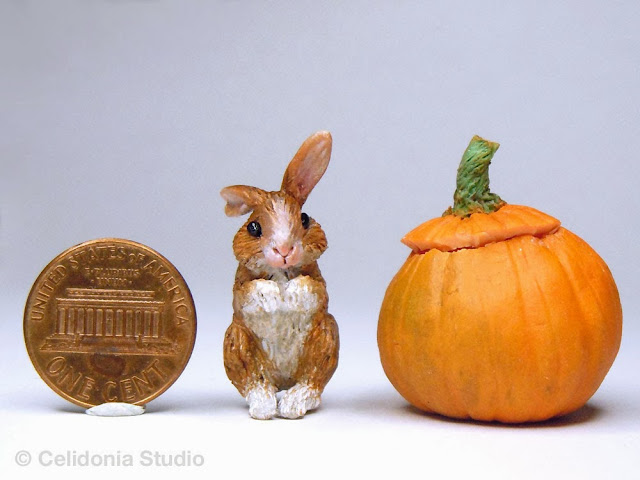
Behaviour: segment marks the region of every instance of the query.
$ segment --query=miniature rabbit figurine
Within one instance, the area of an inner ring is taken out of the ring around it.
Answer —
[[[224,363],[228,377],[248,403],[250,416],[257,419],[269,419],[276,415],[286,418],[298,418],[320,405],[321,395],[337,366],[339,345],[338,328],[333,316],[328,313],[328,297],[325,283],[316,261],[328,246],[325,234],[318,223],[301,210],[309,194],[323,175],[330,160],[332,141],[330,132],[316,132],[303,143],[287,168],[279,191],[269,192],[250,186],[228,186],[220,194],[226,202],[225,212],[229,216],[237,216],[252,212],[247,221],[234,237],[233,250],[239,263],[233,289],[233,318],[224,338]],[[276,392],[286,389],[278,402]]]

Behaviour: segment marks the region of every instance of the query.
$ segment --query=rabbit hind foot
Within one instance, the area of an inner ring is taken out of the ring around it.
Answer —
[[[246,394],[245,399],[249,406],[249,414],[253,419],[266,420],[273,418],[277,411],[277,404],[276,389],[271,385],[263,383],[259,383],[250,388]]]
[[[313,387],[306,383],[298,383],[286,391],[282,396],[278,403],[278,415],[284,418],[293,419],[303,417],[309,411],[320,406],[321,400],[321,391]]]

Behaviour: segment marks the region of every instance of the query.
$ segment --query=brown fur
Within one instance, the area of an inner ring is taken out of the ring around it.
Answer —
[[[339,344],[338,328],[334,318],[328,312],[328,298],[325,281],[316,261],[327,248],[327,241],[321,226],[311,218],[306,229],[301,224],[301,208],[310,192],[326,170],[331,150],[331,136],[326,132],[320,132],[307,139],[287,168],[280,191],[268,192],[254,187],[234,186],[225,188],[221,193],[227,202],[226,213],[233,216],[253,212],[234,237],[233,250],[239,263],[234,282],[233,319],[224,338],[224,362],[227,375],[243,397],[256,384],[272,386],[277,390],[287,389],[299,383],[304,383],[321,393],[337,368]],[[257,280],[272,280],[282,284],[298,277],[309,277],[304,281],[317,300],[318,308],[313,316],[293,378],[287,378],[280,374],[262,347],[262,341],[247,325],[244,318],[244,309],[252,301],[255,290],[252,283]],[[298,264],[285,268],[274,268],[267,260],[265,252],[271,253],[272,244],[276,235],[282,235],[282,216],[288,218],[288,237],[280,242],[300,246]],[[262,236],[256,239],[246,230],[250,222],[258,222],[262,229]]]

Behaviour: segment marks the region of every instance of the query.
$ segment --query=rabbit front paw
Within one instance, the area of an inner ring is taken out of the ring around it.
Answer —
[[[257,384],[249,390],[245,398],[249,406],[249,413],[252,418],[262,420],[267,420],[272,418],[276,414],[277,408],[276,390],[274,386],[263,384]]]
[[[295,385],[286,391],[278,403],[278,413],[282,418],[295,419],[304,416],[307,411],[317,408],[321,402],[321,396],[319,391],[305,383],[300,383]]]
[[[252,314],[257,314],[266,313],[270,314],[276,312],[282,302],[282,297],[277,283],[270,280],[259,279],[251,281],[248,285],[249,287],[244,299],[243,309],[245,313]]]

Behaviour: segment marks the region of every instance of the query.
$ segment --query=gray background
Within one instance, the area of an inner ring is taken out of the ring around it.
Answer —
[[[547,466],[519,474],[596,476],[612,472],[623,478],[640,466],[639,308],[637,194],[640,108],[640,4],[635,1],[440,2],[78,1],[6,1],[0,1],[0,275],[2,338],[2,468],[12,469],[17,448],[58,450],[159,448],[168,451],[190,450],[207,456],[206,466],[190,473],[211,476],[245,462],[245,441],[271,459],[292,448],[286,464],[301,468],[319,451],[356,471],[398,473],[429,461],[429,472],[508,476],[511,468],[545,456]],[[613,369],[588,407],[570,420],[536,428],[504,428],[445,421],[410,410],[386,380],[379,364],[375,338],[378,312],[385,288],[409,252],[398,240],[415,225],[440,214],[451,202],[458,160],[473,133],[501,143],[491,168],[492,189],[510,203],[531,205],[562,220],[563,224],[589,242],[610,266],[620,290],[625,317],[622,348]],[[148,408],[157,411],[130,422],[92,423],[52,392],[37,377],[22,346],[22,309],[33,280],[52,258],[71,245],[102,236],[128,237],[160,251],[180,270],[192,290],[198,312],[199,332],[192,360],[177,384]],[[231,314],[231,289],[235,267],[230,241],[243,220],[225,218],[219,189],[238,182],[277,190],[287,163],[306,136],[320,129],[331,130],[334,140],[332,162],[304,209],[324,227],[331,247],[319,262],[328,283],[331,310],[341,326],[341,366],[325,392],[323,409],[299,422],[250,422],[240,398],[224,376],[220,343]],[[71,469],[48,469],[48,475],[72,475]],[[497,465],[491,451],[507,458]],[[458,462],[458,452],[465,452],[469,462]]]

